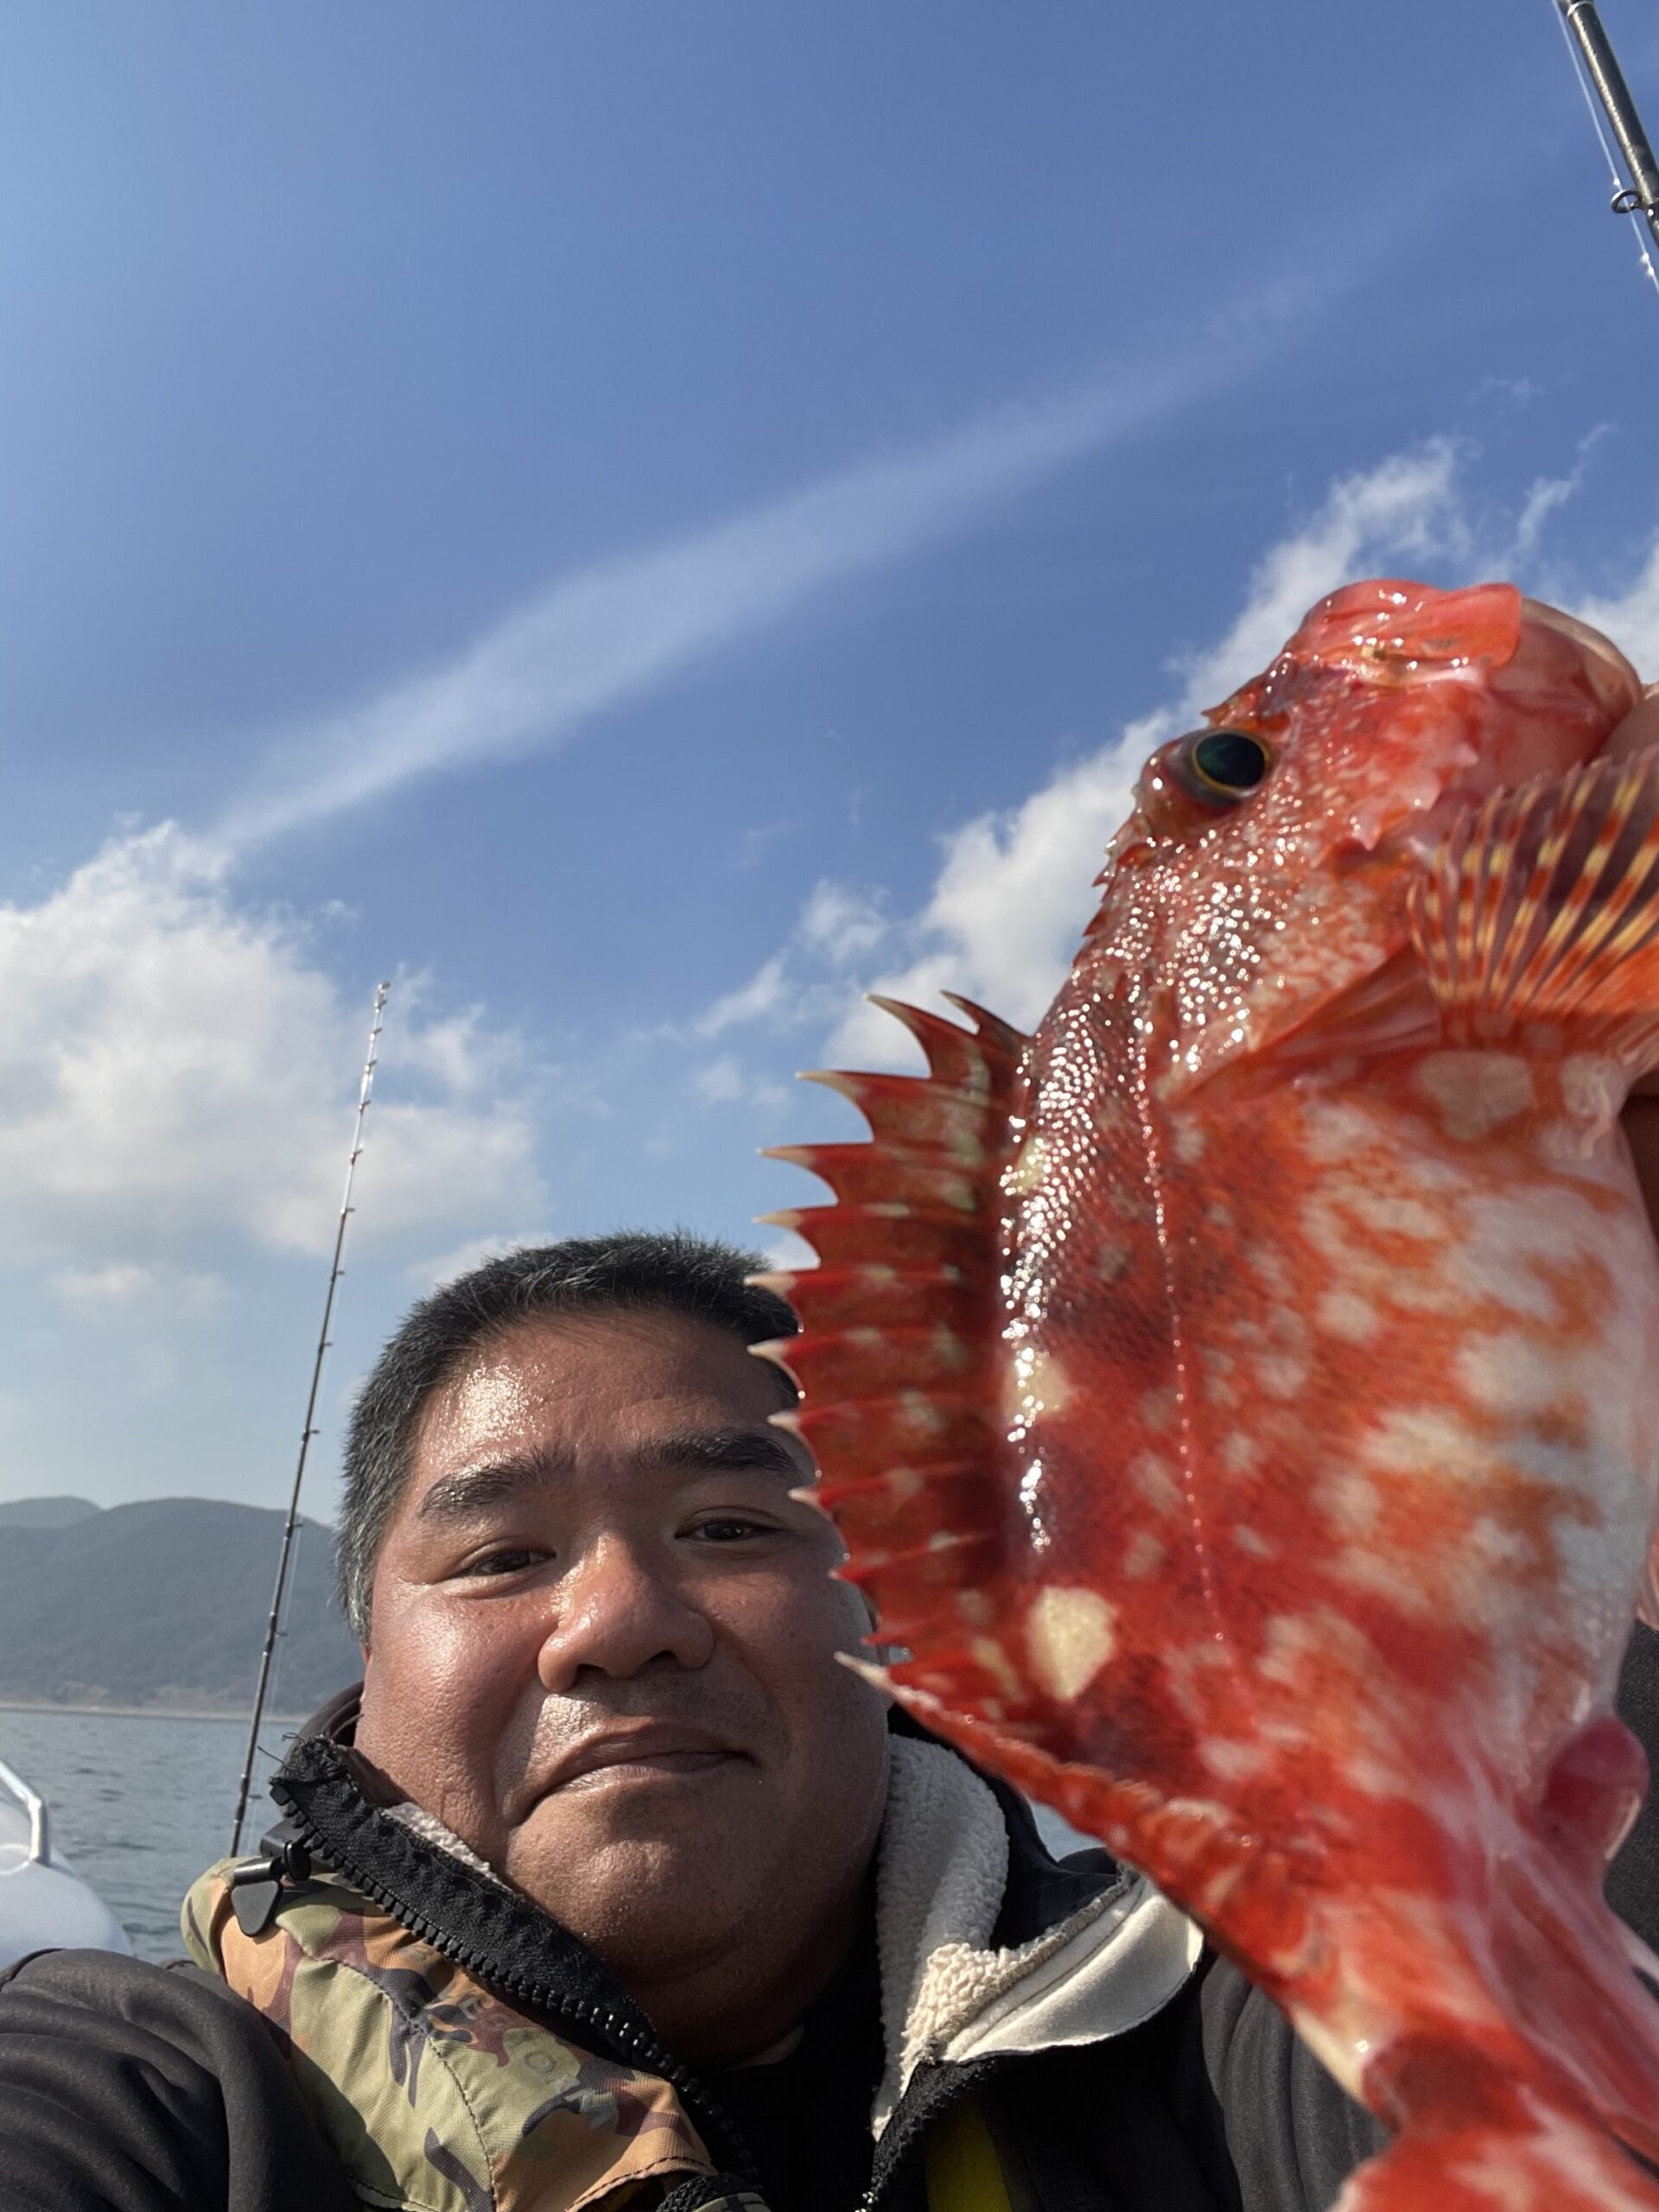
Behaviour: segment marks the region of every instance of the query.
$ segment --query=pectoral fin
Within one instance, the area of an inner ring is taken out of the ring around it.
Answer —
[[[1556,1027],[1570,1051],[1602,1051],[1626,1064],[1633,1077],[1659,1065],[1659,756],[1648,753],[1626,761],[1593,761],[1573,772],[1496,795],[1459,821],[1413,892],[1411,935],[1441,1011],[1447,1042],[1479,1045],[1542,1024]]]

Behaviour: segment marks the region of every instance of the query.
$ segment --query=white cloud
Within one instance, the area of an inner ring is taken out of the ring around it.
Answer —
[[[745,1085],[742,1071],[737,1060],[730,1055],[723,1055],[695,1072],[690,1084],[696,1096],[706,1103],[717,1103],[734,1102],[744,1095]]]
[[[113,842],[36,905],[0,905],[0,1003],[6,1007],[6,1049],[0,1059],[0,1250],[56,1268],[59,1293],[84,1307],[140,1295],[139,1269],[168,1267],[175,1289],[198,1274],[193,1248],[230,1232],[271,1250],[321,1251],[332,1239],[368,1008],[346,1001],[308,954],[303,929],[289,917],[237,905],[216,850],[166,826]],[[540,1203],[528,1108],[512,1090],[476,1096],[479,1068],[498,1086],[515,1049],[472,1014],[424,1022],[394,996],[385,1058],[404,1065],[374,1103],[359,1184],[360,1232],[379,1237]]]
[[[1116,744],[1065,769],[1014,810],[977,817],[950,834],[931,895],[911,932],[925,948],[906,966],[881,978],[873,988],[901,999],[930,1002],[945,988],[979,1000],[1018,1025],[1034,1021],[1051,997],[1087,917],[1090,883],[1100,868],[1106,842],[1124,815],[1144,746],[1132,740]],[[880,1009],[860,1003],[842,1020],[830,1047],[831,1059],[893,1061],[913,1057],[903,1031]]]
[[[779,1109],[786,1101],[789,1093],[772,1078],[749,1071],[733,1055],[724,1054],[695,1071],[690,1079],[691,1090],[702,1103],[717,1105],[739,1103],[771,1111]]]
[[[1352,276],[1330,265],[1316,278],[1279,283],[1220,308],[1208,328],[1187,332],[1169,352],[1051,398],[999,408],[957,431],[912,449],[868,460],[707,530],[564,575],[450,661],[287,739],[270,764],[265,779],[232,809],[217,834],[229,846],[257,841],[375,797],[408,780],[459,763],[501,759],[566,741],[592,717],[650,690],[705,655],[777,621],[837,582],[886,566],[970,521],[988,505],[1251,373]]]
[[[716,1000],[692,1025],[693,1034],[712,1039],[735,1027],[772,1020],[784,1014],[791,1005],[794,989],[785,953],[772,955],[747,982]]]
[[[224,1278],[216,1273],[129,1262],[111,1262],[97,1267],[58,1268],[49,1279],[54,1293],[83,1318],[132,1317],[151,1325],[159,1320],[204,1318],[220,1308],[229,1292]]]
[[[867,957],[887,934],[888,924],[879,897],[848,885],[824,879],[816,886],[803,911],[798,926],[798,938],[805,947],[838,965]]]
[[[1659,682],[1659,537],[1655,537],[1644,562],[1623,594],[1579,599],[1571,611],[1605,633],[1619,645],[1647,683]]]
[[[1264,555],[1250,575],[1241,613],[1219,641],[1185,660],[1186,683],[1175,713],[1184,722],[1218,701],[1269,663],[1313,603],[1343,582],[1376,571],[1379,564],[1409,558],[1444,567],[1460,565],[1469,556],[1471,534],[1457,493],[1461,451],[1454,441],[1441,437],[1337,481],[1318,512]]]

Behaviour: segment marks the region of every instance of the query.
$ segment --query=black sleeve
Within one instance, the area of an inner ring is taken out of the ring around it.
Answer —
[[[1200,1999],[1204,2052],[1238,2178],[1243,2212],[1326,2212],[1353,2167],[1381,2147],[1385,2136],[1378,2123],[1348,2096],[1294,2035],[1281,2012],[1230,1964],[1217,1960],[1209,1966]],[[1609,1871],[1606,1895],[1621,1918],[1659,1949],[1659,1791],[1655,1791]],[[1659,1634],[1637,1624],[1625,1656],[1618,1700],[1620,1715],[1642,1741],[1659,1780]]]
[[[1326,2212],[1353,2167],[1382,2146],[1386,2136],[1377,2121],[1346,2094],[1293,2031],[1283,2013],[1227,1961],[1217,1960],[1209,1965],[1199,2003],[1206,2069],[1221,2107],[1228,2147],[1236,2173],[1243,2212]]]
[[[1610,1868],[1605,1893],[1616,1913],[1653,1948],[1659,1952],[1659,1633],[1637,1623],[1625,1656],[1618,1696],[1618,1714],[1641,1741],[1649,1758],[1654,1784],[1631,1831]]]
[[[217,1980],[191,1967],[162,1967],[105,1952],[60,1951],[35,1955],[0,1980],[0,2212],[360,2212],[341,2167],[313,2129],[274,2037],[258,2014]]]

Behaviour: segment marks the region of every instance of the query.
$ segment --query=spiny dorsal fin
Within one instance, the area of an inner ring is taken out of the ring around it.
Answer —
[[[997,1476],[1002,1365],[996,1304],[1001,1262],[1003,1186],[1026,1039],[968,1001],[954,1000],[972,1027],[896,1001],[877,1000],[917,1038],[927,1061],[926,1075],[814,1073],[861,1109],[873,1133],[869,1143],[782,1147],[772,1154],[809,1168],[831,1185],[836,1204],[768,1217],[800,1234],[820,1255],[819,1268],[761,1278],[788,1298],[801,1318],[801,1334],[765,1349],[793,1373],[804,1397],[795,1425],[821,1467],[820,1500],[834,1516],[849,1549],[845,1573],[870,1594],[887,1639],[905,1642],[926,1623],[933,1660],[957,1633],[971,1644],[982,1586],[991,1578],[1004,1524]]]

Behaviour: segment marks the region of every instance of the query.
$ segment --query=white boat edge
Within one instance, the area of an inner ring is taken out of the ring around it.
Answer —
[[[117,1918],[54,1847],[50,1809],[40,1795],[3,1761],[0,1762],[0,1972],[33,1952],[58,1948],[95,1948],[130,1954],[132,1946]]]

